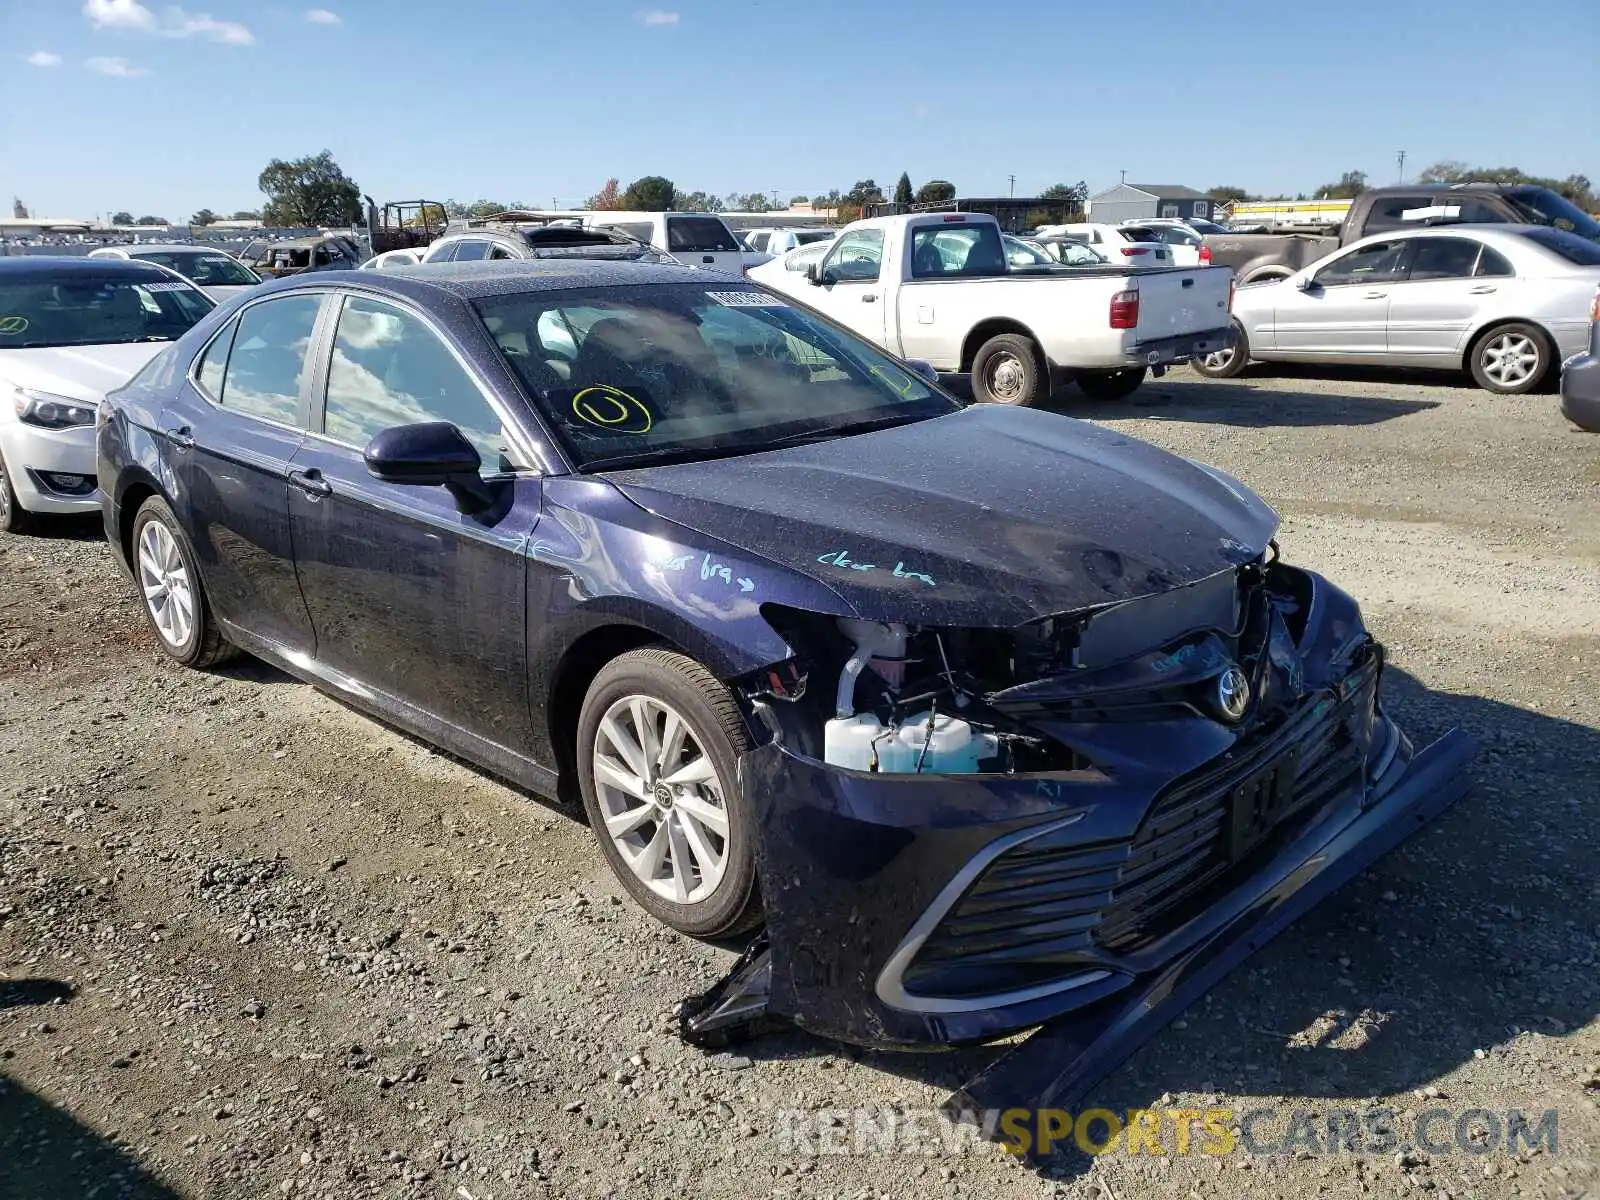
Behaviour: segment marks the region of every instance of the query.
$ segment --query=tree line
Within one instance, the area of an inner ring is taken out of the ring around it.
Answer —
[[[1412,182],[1423,184],[1438,183],[1452,184],[1475,181],[1542,186],[1568,199],[1586,212],[1600,211],[1600,194],[1586,175],[1573,174],[1561,179],[1534,175],[1515,167],[1488,167],[1470,166],[1462,160],[1442,160],[1421,170]],[[1322,185],[1309,193],[1299,193],[1293,198],[1300,201],[1317,198],[1352,199],[1373,185],[1364,171],[1345,171],[1337,180]],[[1211,188],[1209,194],[1222,201],[1251,201],[1282,198],[1255,194],[1235,185]]]

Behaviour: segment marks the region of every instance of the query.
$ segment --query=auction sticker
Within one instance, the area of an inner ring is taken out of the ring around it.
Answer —
[[[159,281],[140,285],[148,292],[152,293],[190,290],[190,284],[174,281]]]
[[[771,308],[788,307],[787,302],[777,296],[756,292],[719,292],[706,292],[710,300],[727,307],[742,307]]]

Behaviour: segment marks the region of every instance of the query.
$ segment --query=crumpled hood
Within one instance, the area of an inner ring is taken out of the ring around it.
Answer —
[[[1277,515],[1253,493],[1177,456],[1093,424],[1037,410],[974,406],[949,416],[888,430],[743,457],[614,472],[607,475],[627,497],[654,514],[824,583],[845,602],[840,612],[871,619],[976,627],[1007,627],[1040,617],[1131,599],[1198,581],[1261,554],[1277,528]]]
[[[7,350],[0,354],[0,378],[15,385],[96,404],[109,392],[122,386],[150,360],[170,346],[171,342],[141,342],[137,343],[53,347]]]

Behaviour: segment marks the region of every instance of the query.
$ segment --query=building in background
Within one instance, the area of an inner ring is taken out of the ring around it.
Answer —
[[[1178,185],[1133,184],[1124,182],[1089,197],[1088,218],[1096,223],[1117,224],[1125,220],[1157,217],[1216,220],[1216,209],[1221,202],[1201,191]]]

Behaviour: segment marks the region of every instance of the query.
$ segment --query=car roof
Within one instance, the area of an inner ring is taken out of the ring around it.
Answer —
[[[159,265],[133,260],[103,257],[99,258],[68,256],[0,256],[0,279],[41,279],[83,277],[127,277],[133,279],[170,279],[176,277],[174,273]]]
[[[1367,235],[1352,245],[1401,239],[1459,236],[1466,234],[1473,235],[1493,241],[1505,238],[1513,238],[1552,228],[1538,224],[1481,223],[1462,222],[1456,221],[1409,229],[1397,229]]]
[[[439,263],[397,267],[386,271],[332,271],[292,277],[261,289],[264,294],[345,284],[421,300],[443,293],[466,301],[499,296],[598,287],[656,284],[746,284],[744,277],[677,265],[589,259],[532,259],[492,262]]]

